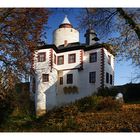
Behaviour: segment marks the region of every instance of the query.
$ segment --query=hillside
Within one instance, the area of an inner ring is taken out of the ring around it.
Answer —
[[[85,101],[89,100],[91,97],[82,100],[67,106],[56,109],[53,110],[48,112],[45,116],[38,118],[30,114],[30,115],[23,114],[19,112],[11,115],[7,120],[1,127],[0,130],[2,132],[140,132],[140,116],[139,118],[140,110],[140,104],[125,104],[118,109],[117,110],[112,108],[104,108],[103,110],[97,111],[94,107],[93,109],[89,103],[85,104]],[[83,104],[84,102],[84,106],[80,106]]]
[[[106,88],[98,91],[99,96],[94,96],[86,97],[80,100],[70,104],[64,107],[57,108],[50,111],[44,116],[39,118],[35,116],[34,111],[34,103],[30,101],[29,90],[29,83],[24,84],[20,84],[16,87],[17,93],[13,94],[9,105],[5,108],[3,108],[3,113],[1,109],[0,132],[140,132],[140,116],[139,118],[140,110],[140,93],[139,95],[140,84],[128,84],[123,86],[115,87],[112,89],[108,89]],[[124,94],[125,103],[120,103],[116,101],[110,96],[114,96],[118,92],[123,92]],[[10,114],[8,108],[10,106]],[[2,115],[6,117],[2,118]],[[11,109],[12,104],[12,111]]]

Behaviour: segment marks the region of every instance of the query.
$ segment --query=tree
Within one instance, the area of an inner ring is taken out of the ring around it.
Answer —
[[[0,11],[0,99],[2,100],[6,94],[7,93],[12,89],[17,82],[19,82],[22,76],[27,73],[30,73],[32,53],[37,45],[37,41],[41,38],[42,34],[42,30],[47,22],[49,13],[47,9],[31,8],[26,8],[28,9],[22,8],[1,8]]]
[[[87,9],[86,9],[80,21],[80,27],[86,27],[90,25],[91,27],[91,24],[96,31],[97,29],[97,33],[101,36],[100,37],[104,39],[108,37],[110,43],[118,47],[115,47],[118,55],[125,56],[125,58],[130,59],[132,60],[133,64],[137,65],[135,66],[140,66],[140,17],[140,10],[135,8],[100,8],[92,9],[94,8],[89,8]]]

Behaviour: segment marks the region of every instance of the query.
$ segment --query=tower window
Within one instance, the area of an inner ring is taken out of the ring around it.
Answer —
[[[42,74],[42,82],[49,82],[49,74]]]
[[[46,59],[46,53],[44,52],[40,52],[42,53],[38,53],[38,62],[44,62]]]
[[[89,59],[89,61],[90,63],[97,62],[97,52],[93,53],[91,53]]]
[[[60,65],[64,64],[64,56],[58,56],[57,60],[57,64]]]
[[[96,81],[96,72],[90,72],[89,75],[89,83],[95,83]]]
[[[112,83],[112,75],[110,73],[110,83],[112,86],[113,81]]]
[[[63,77],[60,77],[60,85],[63,85]]]
[[[72,84],[73,82],[73,74],[67,74],[67,84]]]
[[[109,73],[106,72],[106,83],[109,83]]]
[[[76,54],[69,54],[68,57],[68,63],[75,63],[76,61]]]

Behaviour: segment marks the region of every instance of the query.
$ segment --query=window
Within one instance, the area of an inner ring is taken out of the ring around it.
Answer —
[[[63,77],[60,77],[60,85],[63,85]]]
[[[95,83],[96,81],[96,72],[90,72],[89,75],[89,83]]]
[[[56,65],[56,55],[54,53],[54,62]]]
[[[112,86],[112,75],[110,73],[110,83]]]
[[[38,62],[44,62],[46,59],[46,53],[44,52],[40,53],[38,53]]]
[[[58,56],[57,63],[59,65],[65,64],[64,63],[64,56]]]
[[[76,54],[69,54],[68,57],[68,63],[75,63],[76,61]]]
[[[42,82],[49,82],[49,74],[42,74]]]
[[[34,77],[33,76],[32,83],[32,92],[35,93],[36,87],[36,82]]]
[[[109,73],[106,72],[106,83],[109,83]]]
[[[97,52],[93,53],[91,53],[89,59],[89,61],[90,63],[97,62]]]
[[[112,56],[108,55],[108,64],[111,64],[111,57]]]
[[[72,84],[73,82],[73,74],[67,74],[67,84]]]

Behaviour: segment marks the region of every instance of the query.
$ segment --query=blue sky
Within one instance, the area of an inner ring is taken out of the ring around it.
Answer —
[[[67,15],[69,20],[75,29],[76,28],[78,27],[78,19],[76,18],[79,14],[80,13],[80,9],[76,10],[77,9],[73,10],[67,10],[65,11],[59,9],[59,8],[57,9],[56,9],[54,13],[49,16],[48,25],[49,28],[47,28],[47,43],[50,44],[52,43],[52,35],[54,30],[58,28],[58,27],[61,23],[63,20],[65,16],[66,15]],[[135,70],[134,66],[131,65],[131,61],[127,61],[123,60],[121,61],[117,61],[117,57],[115,63],[115,79],[114,84],[117,85],[122,85],[128,83],[132,82],[130,81],[132,80],[133,83],[134,81],[133,82],[132,78],[134,78],[135,74]],[[80,42],[83,43],[85,42],[85,40],[84,36],[85,30],[80,31],[79,29],[80,35]]]

